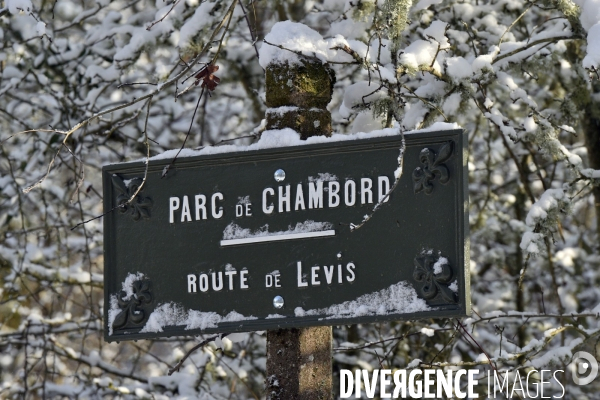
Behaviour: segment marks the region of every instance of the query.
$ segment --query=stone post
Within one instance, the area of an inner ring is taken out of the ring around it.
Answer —
[[[319,61],[302,61],[300,65],[278,64],[270,64],[266,69],[266,103],[268,108],[266,113],[267,129],[274,129],[291,128],[300,133],[302,140],[312,136],[331,136],[331,114],[326,108],[331,99],[333,86],[335,79],[333,72]]]
[[[266,398],[270,400],[280,399],[291,400],[332,400],[332,331],[331,327],[311,327],[296,329],[284,329],[267,332]],[[298,132],[303,140],[312,136],[331,136],[331,115],[326,108],[331,99],[333,85],[335,81],[334,74],[328,67],[317,61],[302,61],[302,65],[270,64],[266,69],[266,103],[269,108],[266,113],[267,129],[276,129],[291,128]]]

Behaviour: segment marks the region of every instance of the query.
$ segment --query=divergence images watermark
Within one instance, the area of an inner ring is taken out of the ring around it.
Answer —
[[[590,354],[586,352],[582,351],[575,353],[571,365],[574,369],[573,374],[573,379],[575,384],[582,386],[590,384],[598,375],[599,366],[597,360]]]
[[[436,369],[391,370],[387,369],[363,370],[352,370],[342,369],[340,373],[340,398],[365,398],[415,398],[432,399],[444,397],[451,398],[479,398],[480,394],[477,388],[487,384],[487,396],[481,394],[481,398],[494,398],[501,396],[508,398],[549,399],[562,399],[565,395],[565,388],[556,375],[566,372],[564,370],[532,369],[526,372],[517,370],[510,373],[503,371],[487,371],[487,375],[479,380],[479,369],[461,369],[456,371]],[[590,384],[598,375],[599,363],[590,353],[580,351],[575,353],[569,366],[575,385],[584,386]]]

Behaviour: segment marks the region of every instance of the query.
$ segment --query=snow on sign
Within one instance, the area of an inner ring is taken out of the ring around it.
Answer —
[[[395,189],[386,197],[394,185],[401,139],[398,135],[343,141],[326,140],[313,144],[179,158],[164,179],[161,172],[171,159],[149,160],[147,181],[132,203],[105,215],[105,337],[108,341],[198,334],[204,332],[232,332],[318,325],[335,325],[418,318],[463,316],[470,313],[468,254],[465,136],[462,130],[407,133],[403,173]],[[108,211],[127,201],[136,192],[144,175],[144,161],[103,167],[104,208]],[[350,229],[364,219],[381,200],[381,206],[360,229]]]

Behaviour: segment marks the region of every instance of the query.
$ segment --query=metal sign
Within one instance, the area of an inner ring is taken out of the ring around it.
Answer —
[[[110,341],[217,332],[232,332],[321,325],[335,325],[422,318],[463,316],[470,313],[466,165],[466,137],[462,130],[407,134],[402,175],[394,191],[386,198],[395,181],[401,137],[396,136],[181,158],[163,179],[162,169],[171,163],[170,159],[149,161],[147,181],[132,203],[119,208],[139,189],[146,167],[144,161],[103,167],[104,211],[116,209],[105,216],[105,340]],[[382,199],[381,205],[361,229],[352,230]]]

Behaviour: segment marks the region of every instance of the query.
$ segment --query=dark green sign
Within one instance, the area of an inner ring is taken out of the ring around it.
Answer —
[[[150,161],[146,183],[130,204],[124,205],[139,189],[146,166],[142,161],[103,167],[104,211],[115,209],[105,216],[105,337],[108,341],[196,334],[204,332],[233,332],[319,325],[335,325],[418,318],[465,316],[470,313],[466,165],[466,135],[460,130],[407,134],[403,172],[396,188],[386,196],[395,183],[401,139],[394,136],[261,150],[179,158],[166,176],[161,178],[170,159]],[[370,219],[359,229],[352,229],[369,215]]]

